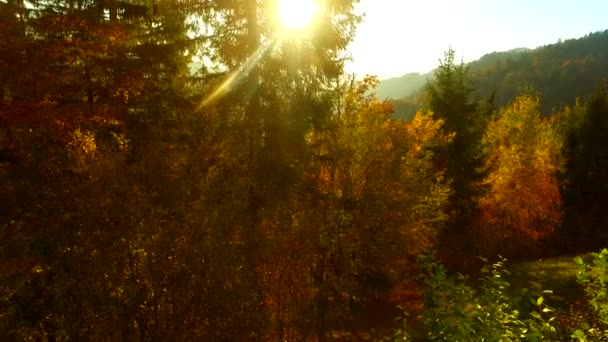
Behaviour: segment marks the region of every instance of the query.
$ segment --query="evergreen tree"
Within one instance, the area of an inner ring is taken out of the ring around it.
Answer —
[[[451,49],[445,53],[445,57],[435,72],[435,79],[427,85],[426,108],[445,122],[444,129],[447,133],[454,134],[453,142],[437,153],[436,162],[439,168],[445,170],[446,177],[452,181],[453,194],[450,199],[450,205],[448,211],[453,214],[448,224],[449,228],[446,232],[446,238],[454,248],[460,248],[467,249],[470,242],[465,233],[476,214],[476,200],[480,192],[476,185],[481,175],[479,170],[482,160],[480,149],[481,135],[486,124],[487,117],[479,113],[477,102],[472,99],[472,88],[467,65],[462,64],[455,64],[455,52]]]
[[[584,105],[578,104],[571,108],[567,108],[561,115],[564,125],[565,149],[567,157],[566,178],[567,186],[564,190],[564,194],[566,209],[566,225],[573,238],[580,238],[589,243],[594,244],[606,231],[606,224],[602,218],[602,213],[606,207],[605,199],[608,192],[608,176],[605,171],[608,159],[605,130],[608,129],[608,98],[606,82],[600,84]]]

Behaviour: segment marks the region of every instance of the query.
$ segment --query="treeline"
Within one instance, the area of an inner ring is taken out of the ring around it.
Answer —
[[[599,132],[605,128],[608,111],[606,80],[599,82],[585,100],[577,100],[573,106],[566,106],[549,117],[542,113],[542,98],[538,91],[524,90],[507,105],[497,108],[492,100],[474,101],[475,82],[467,65],[455,65],[453,52],[449,51],[435,74],[436,80],[426,87],[425,105],[446,120],[444,128],[455,133],[455,138],[446,157],[445,172],[452,181],[451,213],[452,221],[448,221],[448,228],[443,235],[447,253],[453,253],[457,250],[479,252],[484,245],[488,250],[513,257],[529,257],[534,255],[534,245],[544,247],[539,255],[571,253],[600,247],[606,237],[605,222],[598,213],[605,209],[606,173],[602,171],[608,156],[605,146],[606,138]]]
[[[588,96],[602,79],[608,77],[608,30],[601,32],[591,33],[579,39],[571,39],[533,49],[514,49],[509,51],[490,53],[473,62],[468,63],[474,87],[473,95],[481,99],[491,99],[497,107],[506,106],[517,96],[527,89],[534,89],[541,94],[540,110],[543,115],[549,115],[575,103],[577,98]],[[410,120],[419,108],[424,105],[424,86],[420,83],[433,78],[434,71],[426,75],[411,74],[381,82],[378,93],[380,97],[389,96],[395,108],[395,118]]]
[[[410,123],[391,120],[392,107],[369,94],[376,82],[371,76],[359,82],[342,75],[342,55],[359,18],[353,14],[353,1],[329,1],[313,32],[302,36],[277,35],[270,9],[249,1],[187,3],[167,1],[152,4],[115,1],[1,2],[0,41],[0,173],[2,178],[0,248],[0,338],[4,340],[263,340],[326,339],[364,312],[368,304],[410,280],[417,271],[416,255],[435,248],[467,248],[477,254],[516,253],[553,233],[563,234],[562,222],[573,221],[571,233],[578,237],[586,228],[577,223],[599,223],[604,206],[595,201],[606,191],[604,135],[607,105],[605,89],[590,100],[548,120],[540,115],[539,98],[526,93],[501,110],[473,100],[468,69],[454,63],[453,51],[448,53],[429,89],[428,104]],[[193,75],[190,61],[196,54],[201,69]]]
[[[538,90],[542,95],[541,111],[544,115],[548,115],[563,108],[568,105],[572,106],[578,97],[585,96],[592,93],[597,84],[608,76],[608,30],[601,32],[591,33],[579,39],[570,39],[531,50],[515,50],[510,52],[489,54],[470,64],[471,72],[475,80],[476,88],[476,95],[482,98],[490,98],[494,92],[494,101],[499,106],[505,105],[527,87]]]

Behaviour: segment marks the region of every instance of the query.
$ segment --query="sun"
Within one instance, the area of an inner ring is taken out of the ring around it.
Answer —
[[[278,2],[277,7],[279,19],[284,27],[290,30],[301,30],[307,28],[313,20],[318,10],[318,5],[316,0],[277,0]]]

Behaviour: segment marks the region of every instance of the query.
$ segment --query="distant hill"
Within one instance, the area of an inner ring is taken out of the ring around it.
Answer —
[[[602,79],[608,78],[608,30],[601,32],[593,33],[578,39],[572,39],[516,54],[507,54],[499,56],[486,55],[476,62],[470,64],[471,71],[477,96],[487,99],[495,90],[495,103],[500,106],[505,105],[521,92],[524,87],[528,87],[540,93],[542,105],[541,109],[543,113],[548,114],[556,108],[573,103],[577,97],[586,97],[594,90]]]
[[[384,99],[388,98],[393,99],[400,99],[411,95],[425,85],[427,81],[432,75],[432,73],[425,74],[415,73],[408,73],[408,74],[398,77],[382,80],[376,89],[376,93],[379,98]]]
[[[519,48],[503,52],[495,52],[485,55],[476,61],[468,63],[476,96],[487,100],[494,92],[494,102],[496,106],[504,106],[526,88],[538,91],[541,96],[543,114],[548,114],[554,109],[573,103],[577,97],[587,97],[602,79],[608,78],[608,30],[601,32],[592,33],[578,39],[572,39],[544,46],[534,49]],[[411,118],[416,109],[420,107],[423,99],[422,92],[427,79],[431,78],[434,72],[427,74],[409,74],[380,82],[377,92],[378,97],[382,99],[389,98],[394,103],[397,117],[405,119]]]

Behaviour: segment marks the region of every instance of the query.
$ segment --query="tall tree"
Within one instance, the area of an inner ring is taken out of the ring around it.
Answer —
[[[441,121],[421,113],[411,124],[390,120],[391,106],[367,94],[376,81],[371,77],[359,82],[348,82],[340,100],[342,111],[323,126],[312,130],[306,137],[312,156],[298,184],[286,203],[266,223],[269,240],[280,245],[269,254],[264,264],[264,280],[273,291],[269,292],[269,301],[279,326],[284,330],[294,326],[302,332],[313,331],[320,340],[326,338],[331,326],[351,321],[370,301],[377,300],[392,287],[400,284],[411,270],[413,257],[418,253],[433,246],[447,217],[444,210],[450,190],[440,172],[436,172],[432,163],[433,149],[448,143],[450,138],[441,133]],[[287,261],[296,268],[278,272]]]
[[[517,246],[525,248],[532,246],[530,242],[542,239],[559,226],[563,213],[559,176],[563,162],[561,157],[562,141],[557,129],[549,120],[541,118],[538,98],[528,95],[521,95],[508,107],[503,109],[495,120],[489,124],[483,140],[488,157],[485,166],[488,171],[484,181],[489,190],[480,199],[480,208],[482,213],[478,236],[484,238],[480,244],[489,248],[489,252],[510,253]]]
[[[10,205],[3,209],[2,252],[3,309],[10,339],[70,338],[123,339],[166,334],[158,323],[159,312],[168,308],[159,304],[168,298],[159,280],[150,271],[160,265],[151,255],[166,255],[159,241],[175,232],[176,225],[168,225],[176,215],[176,207],[170,205],[173,154],[160,155],[159,149],[168,150],[176,130],[172,119],[183,107],[179,102],[185,99],[180,82],[187,69],[184,54],[190,44],[184,24],[186,12],[168,2],[159,5],[93,1],[83,2],[47,2],[15,3],[10,12],[2,12],[0,27],[2,95],[0,110],[3,146],[8,146],[16,162],[2,165],[2,176],[8,186],[2,190],[2,196]]]
[[[223,148],[221,162],[217,166],[224,171],[221,177],[214,176],[207,185],[213,189],[211,193],[220,195],[228,182],[234,190],[218,207],[213,196],[205,202],[209,210],[215,206],[226,215],[211,218],[221,220],[215,225],[224,229],[227,236],[243,238],[235,247],[242,260],[234,268],[238,270],[240,280],[248,284],[246,288],[254,290],[248,303],[262,303],[258,296],[274,298],[268,291],[272,288],[266,280],[268,275],[257,272],[259,267],[267,269],[268,265],[276,265],[276,260],[268,261],[267,243],[276,246],[277,253],[285,248],[277,239],[274,229],[283,228],[282,237],[297,233],[298,226],[290,223],[285,216],[292,210],[300,210],[287,205],[295,192],[310,159],[310,151],[306,148],[305,135],[315,124],[319,124],[331,115],[331,103],[328,96],[331,81],[342,73],[343,51],[352,37],[358,17],[352,13],[355,1],[326,1],[310,31],[305,33],[283,32],[279,25],[274,1],[248,1],[215,2],[201,12],[206,21],[204,28],[212,33],[206,56],[224,73],[204,95],[201,111],[217,111],[226,117],[226,123],[217,136]],[[325,328],[319,327],[326,319],[320,314],[318,319],[309,319],[318,329],[319,337],[325,336]],[[295,309],[289,307],[278,316]],[[283,324],[294,321],[282,320]],[[276,327],[281,334],[283,329]]]
[[[483,160],[480,150],[481,135],[488,119],[479,110],[477,101],[472,99],[472,88],[467,65],[455,63],[455,51],[449,48],[435,73],[435,79],[427,85],[426,90],[427,95],[426,104],[427,109],[445,122],[443,128],[447,134],[455,134],[452,142],[437,153],[435,159],[439,168],[445,170],[446,177],[452,181],[453,192],[450,199],[449,211],[452,215],[444,239],[448,244],[448,249],[458,249],[469,250],[470,240],[467,233],[471,223],[476,214],[477,196],[481,193],[476,184],[481,176],[479,169]]]
[[[584,105],[578,102],[571,108],[566,108],[560,117],[563,122],[567,160],[566,176],[567,184],[564,193],[566,212],[567,227],[572,239],[581,238],[590,244],[600,241],[599,237],[604,235],[606,231],[606,222],[602,218],[602,213],[607,206],[605,199],[608,192],[608,176],[605,171],[608,159],[608,153],[604,131],[608,128],[608,94],[606,82],[600,84]]]

